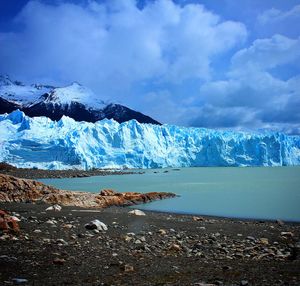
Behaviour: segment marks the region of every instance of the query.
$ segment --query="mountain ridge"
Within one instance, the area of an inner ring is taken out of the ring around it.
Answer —
[[[99,98],[89,89],[76,82],[64,87],[56,87],[48,85],[40,85],[38,84],[26,85],[18,81],[13,81],[7,76],[0,76],[0,114],[9,113],[17,109],[22,110],[27,116],[34,117],[45,116],[57,121],[61,119],[63,115],[73,118],[77,121],[95,122],[105,118],[109,119],[113,119],[120,123],[134,119],[141,123],[149,123],[159,125],[162,124],[151,117],[120,104],[105,102]]]

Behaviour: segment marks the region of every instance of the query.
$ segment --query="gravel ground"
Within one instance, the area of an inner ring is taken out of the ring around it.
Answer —
[[[0,208],[11,212],[20,218],[21,232],[17,235],[0,234],[0,285],[12,285],[16,284],[31,285],[199,285],[300,285],[300,224],[290,223],[258,221],[246,221],[209,217],[196,217],[184,215],[150,212],[146,212],[146,216],[137,216],[128,214],[129,208],[111,208],[95,211],[63,206],[62,211],[45,211],[47,204],[33,204],[1,203]],[[85,224],[97,218],[108,226],[108,231],[85,230]]]

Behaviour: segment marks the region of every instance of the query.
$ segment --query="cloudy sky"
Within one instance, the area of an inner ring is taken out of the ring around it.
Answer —
[[[65,85],[76,80],[90,88],[101,98],[108,101],[118,102],[147,114],[163,123],[214,128],[245,129],[259,129],[268,128],[294,134],[300,134],[300,1],[286,0],[190,0],[156,0],[133,1],[129,0],[38,0],[10,0],[0,2],[0,73],[28,83],[36,82],[57,85]]]

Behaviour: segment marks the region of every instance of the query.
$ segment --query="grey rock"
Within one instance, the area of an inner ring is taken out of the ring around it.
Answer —
[[[12,280],[14,284],[19,285],[25,284],[28,283],[28,280],[23,278],[13,278]]]
[[[227,271],[232,270],[232,267],[225,265],[227,266],[223,266],[222,269],[223,271]]]
[[[90,230],[94,230],[96,229],[100,231],[104,231],[108,230],[108,229],[107,225],[97,219],[93,220],[87,224],[85,226],[86,229]]]
[[[284,222],[283,221],[278,219],[277,221],[276,219],[276,222],[278,225],[283,226],[284,224]]]
[[[3,262],[16,262],[17,260],[17,258],[13,256],[3,255],[1,255],[0,258],[0,263]]]
[[[67,246],[68,245],[68,241],[67,243],[64,239],[58,239],[57,238],[56,243],[60,245],[64,245]]]

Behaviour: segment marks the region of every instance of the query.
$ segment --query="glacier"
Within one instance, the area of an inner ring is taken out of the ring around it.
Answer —
[[[103,168],[153,168],[176,167],[217,166],[277,166],[300,165],[300,136],[289,136],[282,133],[268,132],[246,132],[220,131],[202,128],[182,127],[171,125],[164,125],[140,124],[135,119],[121,124],[113,120],[104,119],[95,123],[83,122],[78,122],[64,115],[58,122],[45,117],[27,117],[23,112],[16,110],[9,114],[0,114],[0,161],[6,162],[18,167],[49,169],[70,169],[75,168],[80,169]]]

